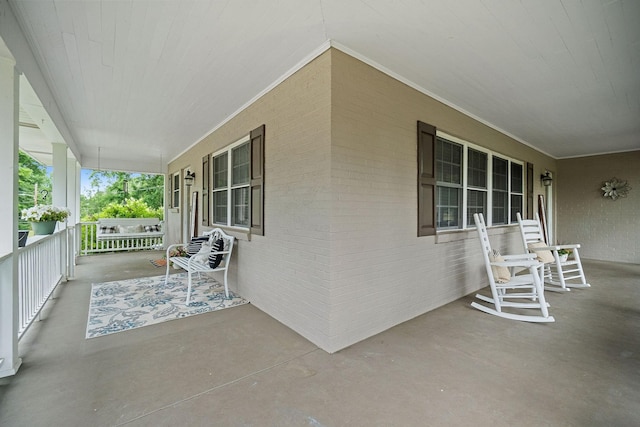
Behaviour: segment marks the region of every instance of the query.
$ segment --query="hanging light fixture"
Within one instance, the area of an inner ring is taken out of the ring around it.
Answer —
[[[549,171],[546,171],[545,174],[541,175],[541,179],[544,186],[547,187],[551,186],[553,180],[551,176]]]

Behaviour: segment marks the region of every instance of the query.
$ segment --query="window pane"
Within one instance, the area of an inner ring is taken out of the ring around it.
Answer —
[[[520,212],[521,214],[522,212],[522,206],[523,196],[521,195],[516,195],[512,194],[511,197],[511,215],[510,219],[512,223],[517,222],[517,218],[516,213]]]
[[[218,156],[214,157],[213,166],[214,173],[213,174],[213,189],[218,189],[227,186],[228,162],[228,155],[229,154],[225,153]]]
[[[250,147],[249,143],[246,143],[232,150],[232,185],[240,185],[249,183],[250,151],[249,152]]]
[[[479,188],[487,188],[487,153],[482,152],[469,148],[468,151],[468,186]]]
[[[508,204],[508,193],[505,191],[493,191],[493,195],[492,224],[507,224]]]
[[[492,184],[493,188],[492,195],[492,224],[504,224],[508,223],[508,166],[509,162],[507,160],[494,156],[492,159]]]
[[[440,138],[438,138],[436,145],[436,178],[438,182],[461,184],[462,174],[461,175],[462,163],[462,151],[463,147],[459,144],[454,143]]]
[[[493,180],[493,190],[499,190],[508,191],[508,161],[494,156],[492,162],[493,170],[492,174]]]
[[[449,228],[460,228],[460,216],[461,190],[457,188],[438,186],[437,189],[437,227],[442,229]]]
[[[237,188],[232,190],[232,225],[237,226],[249,227],[249,187],[243,187],[241,188]]]
[[[227,225],[227,191],[225,190],[223,191],[219,191],[213,192],[213,208],[214,222],[218,224]]]
[[[482,191],[472,190],[467,190],[467,226],[476,226],[473,218],[473,214],[480,213],[485,214],[486,208],[486,193]]]
[[[523,193],[523,166],[515,163],[511,163],[511,193]]]

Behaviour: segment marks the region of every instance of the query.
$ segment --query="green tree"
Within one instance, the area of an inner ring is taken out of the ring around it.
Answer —
[[[101,213],[111,205],[126,205],[130,199],[142,201],[154,214],[150,217],[158,217],[158,212],[163,212],[164,200],[164,175],[159,175],[106,171],[93,171],[90,176],[91,189],[88,194],[81,194],[81,217],[86,221],[91,221],[99,217],[104,217]],[[111,212],[115,212],[111,206]]]

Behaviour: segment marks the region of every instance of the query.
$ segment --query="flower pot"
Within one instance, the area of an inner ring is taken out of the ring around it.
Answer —
[[[44,221],[42,222],[32,222],[31,225],[35,235],[46,235],[51,234],[54,232],[57,222],[58,221]]]
[[[566,262],[568,260],[568,256],[570,255],[566,254],[559,254],[560,263],[561,262]]]
[[[18,246],[21,247],[27,246],[26,245],[27,240],[29,233],[29,231],[25,230],[19,230],[18,233]]]

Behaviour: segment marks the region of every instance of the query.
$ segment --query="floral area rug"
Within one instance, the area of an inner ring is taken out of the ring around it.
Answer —
[[[248,301],[230,291],[230,300],[225,297],[223,285],[204,274],[193,276],[190,306],[185,305],[188,282],[186,273],[171,274],[165,286],[165,275],[93,284],[92,287],[87,327],[86,338],[92,338],[158,323],[246,304]]]

